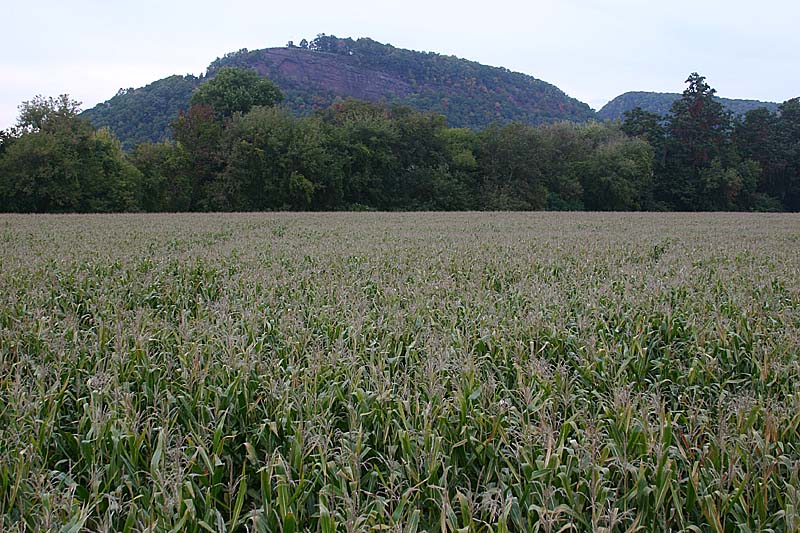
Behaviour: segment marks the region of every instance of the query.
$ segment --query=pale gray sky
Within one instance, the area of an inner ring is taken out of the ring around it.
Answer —
[[[281,2],[230,0],[226,2],[145,0],[124,3],[112,0],[36,1],[3,0],[0,22],[0,130],[15,123],[19,103],[40,94],[51,97],[66,92],[88,108],[113,96],[119,88],[138,87],[172,74],[200,74],[212,59],[240,48],[256,49],[275,46],[325,33],[345,37],[367,37],[399,47],[453,55],[526,73],[554,84],[597,109],[620,93],[632,90],[680,92],[687,74],[698,70],[724,97],[782,101],[800,95],[800,1],[796,0],[610,0],[452,1],[408,0],[388,3],[360,0]]]

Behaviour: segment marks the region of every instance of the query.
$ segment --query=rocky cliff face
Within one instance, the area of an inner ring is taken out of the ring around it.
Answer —
[[[341,39],[331,36],[324,36],[315,41],[317,48],[270,48],[252,51],[242,50],[214,61],[209,68],[208,76],[224,65],[252,68],[276,82],[286,94],[289,105],[300,112],[329,105],[337,97],[406,104],[421,110],[444,114],[452,126],[480,128],[492,123],[516,121],[537,124],[562,120],[582,121],[594,118],[594,113],[588,105],[568,96],[555,86],[527,75],[450,56],[400,49],[368,39]]]
[[[250,51],[244,49],[213,61],[202,78],[172,76],[139,89],[126,91],[84,113],[96,127],[109,126],[127,147],[146,140],[157,141],[169,137],[169,125],[181,110],[188,106],[191,90],[225,66],[250,68],[274,81],[284,93],[286,106],[299,115],[326,108],[339,99],[351,98],[407,105],[419,110],[443,114],[451,126],[479,129],[494,123],[522,122],[534,125],[564,120],[580,122],[594,118],[595,114],[588,105],[568,96],[555,86],[527,75],[450,56],[400,49],[368,39],[341,39],[331,36],[322,36],[315,40],[313,48],[272,48]]]
[[[333,93],[340,96],[375,101],[383,99],[403,99],[413,92],[410,84],[404,80],[376,69],[350,64],[339,55],[292,48],[271,48],[254,52],[243,65],[255,69],[258,73],[275,81],[283,88],[303,88],[323,93]]]

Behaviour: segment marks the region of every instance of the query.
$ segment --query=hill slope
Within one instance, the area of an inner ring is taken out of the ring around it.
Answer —
[[[596,113],[599,120],[611,120],[622,119],[624,112],[640,107],[644,110],[664,116],[669,113],[672,105],[681,95],[676,93],[638,92],[626,92],[610,101]],[[742,115],[753,109],[766,108],[773,112],[777,112],[779,104],[771,102],[764,102],[756,100],[750,100],[718,98],[725,108],[736,115]]]
[[[273,80],[286,95],[285,104],[298,114],[306,114],[347,97],[409,105],[420,110],[440,113],[446,116],[451,126],[477,128],[496,122],[518,121],[535,124],[564,120],[583,121],[594,118],[594,113],[588,105],[568,96],[555,86],[527,75],[450,56],[401,49],[366,38],[355,40],[322,35],[303,47],[270,48],[252,51],[244,49],[213,61],[203,78],[173,76],[139,89],[122,91],[108,101],[83,113],[96,127],[109,126],[128,148],[144,140],[158,141],[169,135],[169,123],[187,104],[192,90],[207,77],[212,77],[223,65],[251,68]]]
[[[90,120],[95,127],[109,127],[121,141],[124,148],[129,149],[142,142],[158,142],[171,137],[170,124],[176,117],[179,111],[185,109],[193,91],[199,84],[201,79],[194,76],[182,76],[174,75],[137,89],[122,89],[111,99],[83,112],[82,116]]]

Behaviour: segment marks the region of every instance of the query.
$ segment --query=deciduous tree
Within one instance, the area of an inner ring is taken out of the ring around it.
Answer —
[[[235,113],[245,113],[255,106],[273,106],[283,100],[283,95],[278,87],[268,79],[260,76],[253,70],[245,68],[229,67],[222,67],[213,78],[200,85],[190,99],[190,105],[206,105],[211,107],[219,118],[226,118],[231,116]]]

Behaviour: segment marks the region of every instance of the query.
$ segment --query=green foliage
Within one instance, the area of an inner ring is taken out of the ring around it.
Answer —
[[[129,156],[130,161],[142,173],[141,200],[140,208],[147,212],[166,212],[187,211],[192,208],[192,188],[191,173],[186,169],[190,166],[189,156],[185,149],[174,144],[165,142],[158,144],[143,143],[138,145]]]
[[[276,85],[269,80],[258,75],[255,71],[243,68],[223,67],[217,71],[213,77],[202,83],[192,95],[189,102],[191,106],[202,105],[210,106],[219,118],[227,118],[237,113],[245,113],[255,106],[272,106],[282,101],[283,95]]]
[[[541,154],[544,149],[542,137],[536,128],[521,124],[513,124],[506,127],[490,127],[483,131],[479,138],[476,157],[478,161],[480,195],[485,203],[481,207],[494,210],[512,210],[541,209],[546,205],[547,193],[544,174],[539,163],[543,161]]]
[[[71,100],[66,94],[56,99],[38,97],[22,104],[17,128],[9,134],[0,153],[0,198],[3,211],[44,212],[77,211],[86,212],[134,210],[138,207],[141,173],[126,160],[118,142],[106,129],[94,131],[88,121],[78,117],[79,103]]]
[[[698,73],[689,77],[687,89],[665,119],[638,108],[626,113],[626,122],[553,123],[534,126],[522,123],[495,124],[479,132],[464,128],[449,128],[442,114],[419,112],[409,106],[344,99],[310,116],[298,117],[285,107],[249,106],[257,87],[272,87],[252,72],[221,67],[197,99],[218,98],[216,106],[197,102],[173,121],[175,143],[142,144],[126,157],[106,130],[96,132],[77,115],[77,105],[66,99],[36,99],[23,105],[19,125],[0,136],[0,194],[8,211],[39,211],[372,210],[764,210],[800,210],[800,103],[795,99],[782,104],[779,116],[760,109],[735,120],[714,98],[714,91]],[[325,37],[310,53],[355,53],[359,46]],[[251,52],[243,51],[221,61],[247,59]],[[273,97],[260,100],[274,105]]]
[[[710,165],[702,170],[701,177],[700,192],[704,200],[701,205],[702,209],[707,211],[722,210],[736,210],[739,204],[749,205],[748,200],[755,192],[761,169],[758,163],[748,159],[736,167],[724,168],[719,159],[714,159]]]
[[[333,176],[336,172],[327,153],[321,120],[316,118],[294,118],[286,110],[256,106],[249,114],[234,119],[228,132],[231,146],[227,166],[216,185],[217,197],[217,207],[226,209],[247,210],[271,210],[282,209],[305,210],[324,207],[324,202],[331,193],[335,196]]]
[[[732,161],[728,149],[730,141],[731,117],[713,97],[715,92],[698,73],[693,73],[686,81],[688,85],[681,98],[675,101],[667,121],[666,163],[659,181],[658,195],[675,210],[700,210],[706,207],[705,187],[702,175],[709,168],[713,161],[717,161],[723,167],[728,167]]]
[[[612,211],[621,211],[640,210],[649,207],[650,194],[653,176],[653,161],[652,148],[643,140],[618,139],[610,141],[596,149],[581,167],[581,182],[584,192],[583,204],[586,209],[597,211],[605,210]]]
[[[194,105],[185,113],[181,113],[173,124],[174,135],[178,146],[185,155],[185,164],[183,172],[188,175],[190,184],[189,203],[189,210],[202,210],[210,208],[208,200],[208,187],[225,168],[226,156],[224,141],[224,125],[219,119],[211,106],[202,104]]]
[[[659,154],[663,150],[665,133],[664,121],[658,114],[646,111],[639,107],[633,109],[624,113],[621,128],[623,132],[630,136],[644,138]]]
[[[38,95],[31,100],[23,102],[19,107],[19,115],[16,127],[18,133],[33,132],[53,132],[70,127],[80,111],[80,102],[74,101],[65,93],[56,98]]]
[[[686,81],[688,85],[681,98],[675,101],[672,107],[668,125],[671,157],[677,164],[687,166],[694,170],[706,167],[714,159],[726,156],[726,150],[732,123],[730,113],[726,112],[721,104],[712,98],[716,91],[707,84],[703,76],[693,72]]]
[[[136,89],[122,89],[111,99],[83,112],[81,116],[90,121],[95,128],[108,127],[121,142],[124,149],[130,151],[139,144],[147,142],[158,143],[171,139],[170,125],[181,111],[188,109],[189,99],[201,80],[193,76],[179,76],[175,75],[152,83],[144,87]]]
[[[694,73],[687,79],[688,87],[681,97],[673,102],[671,113],[665,118],[638,108],[625,112],[624,132],[648,141],[654,152],[654,177],[650,207],[681,210],[797,210],[794,200],[798,173],[791,168],[792,154],[790,148],[797,136],[787,124],[791,122],[791,113],[776,115],[766,109],[754,109],[736,120],[714,96],[715,92],[699,74]],[[780,106],[790,110],[791,101]]]
[[[400,168],[393,148],[397,143],[397,130],[388,108],[371,103],[353,100],[348,100],[333,105],[321,115],[328,128],[329,142],[337,163],[343,176],[347,177],[342,184],[342,198],[345,206],[352,205],[374,208],[382,207],[391,200],[384,194],[384,180],[393,180]]]
[[[800,98],[794,98],[783,103],[780,107],[780,117],[778,123],[778,134],[781,145],[780,149],[782,158],[785,163],[781,193],[784,205],[791,211],[800,211]]]

